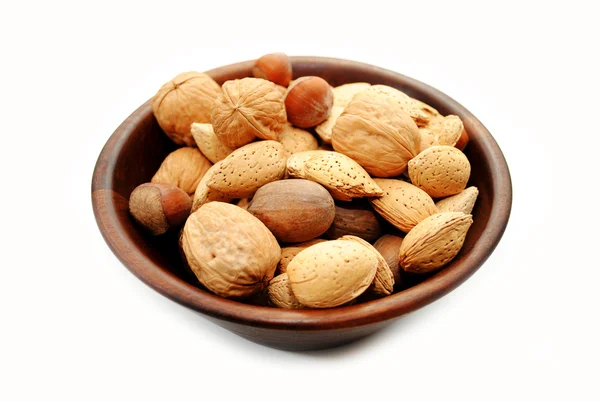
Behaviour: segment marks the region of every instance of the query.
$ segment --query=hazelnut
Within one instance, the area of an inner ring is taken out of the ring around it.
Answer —
[[[312,76],[298,78],[293,82],[288,89],[285,100],[285,104],[288,120],[295,126],[302,128],[307,128],[315,126],[323,122],[328,117],[333,104],[333,93],[329,84],[323,78]]]
[[[288,56],[283,53],[273,53],[262,56],[258,59],[252,71],[254,77],[268,80],[282,86],[287,87],[292,79],[292,66]]]
[[[190,212],[191,206],[191,200],[188,194],[176,186],[169,184],[145,183],[135,188],[130,196],[129,203],[129,210],[134,219],[138,223],[153,235],[160,235],[166,232],[173,227],[177,227],[185,222]]]
[[[464,129],[463,129],[459,138],[456,144],[454,146],[463,152],[468,143],[470,139],[466,130]]]

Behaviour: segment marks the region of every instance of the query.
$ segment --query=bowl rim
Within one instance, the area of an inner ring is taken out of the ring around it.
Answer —
[[[387,69],[356,61],[322,57],[291,56],[292,64],[309,63],[373,71],[384,78],[400,80],[413,90],[459,111],[461,118],[477,130],[482,147],[493,162],[490,166],[493,175],[491,211],[483,234],[459,263],[410,288],[387,297],[346,307],[318,310],[291,310],[249,305],[220,297],[192,285],[165,270],[141,253],[130,251],[136,248],[117,216],[120,198],[121,203],[126,200],[111,189],[113,175],[115,171],[114,156],[121,152],[127,136],[131,134],[137,123],[152,113],[151,98],[129,116],[113,133],[100,153],[94,170],[92,182],[92,205],[98,226],[105,240],[115,255],[136,277],[161,294],[174,301],[193,310],[214,318],[249,326],[283,330],[306,330],[313,331],[343,329],[376,323],[395,318],[416,310],[440,298],[457,287],[478,270],[491,254],[502,237],[509,220],[512,202],[512,190],[510,173],[505,159],[497,143],[481,122],[459,103],[440,91],[424,83]],[[250,60],[232,64],[206,71],[210,75],[250,68],[256,60]]]

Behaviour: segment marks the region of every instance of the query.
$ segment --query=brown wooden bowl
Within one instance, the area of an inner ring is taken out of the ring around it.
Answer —
[[[221,326],[252,341],[280,349],[301,350],[329,348],[347,343],[367,336],[403,315],[429,304],[451,291],[467,279],[484,263],[498,243],[509,220],[512,198],[511,180],[507,164],[499,147],[486,128],[467,110],[451,98],[430,86],[394,72],[358,62],[318,57],[292,57],[294,76],[316,75],[325,78],[332,86],[361,81],[392,86],[436,108],[443,114],[460,115],[471,139],[465,151],[473,168],[469,185],[478,186],[480,193],[473,213],[474,219],[461,252],[446,268],[412,287],[385,298],[355,305],[325,310],[287,310],[250,305],[222,298],[200,288],[198,282],[182,266],[176,245],[176,232],[170,239],[150,237],[135,224],[128,212],[128,197],[136,186],[150,180],[164,158],[175,146],[160,129],[152,113],[150,101],[146,102],[121,124],[105,145],[96,164],[92,185],[92,199],[95,216],[101,232],[113,252],[130,271],[145,283],[168,298],[201,314]],[[210,70],[206,72],[221,84],[228,80],[250,76],[254,60]]]

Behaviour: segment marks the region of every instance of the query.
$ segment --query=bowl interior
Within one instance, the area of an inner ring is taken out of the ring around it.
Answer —
[[[151,237],[135,224],[128,213],[127,204],[131,192],[137,185],[149,181],[166,155],[177,148],[161,130],[152,114],[150,102],[146,102],[116,131],[105,147],[99,159],[94,176],[93,189],[94,208],[99,226],[105,238],[115,253],[130,270],[149,285],[168,297],[189,307],[219,318],[235,321],[249,321],[256,325],[268,325],[286,321],[292,327],[317,327],[335,327],[339,324],[360,324],[398,316],[431,302],[453,289],[472,274],[485,260],[493,250],[500,238],[508,221],[511,199],[510,177],[502,153],[491,136],[479,121],[458,103],[431,87],[396,73],[364,64],[341,60],[303,57],[293,59],[294,77],[309,75],[321,76],[334,86],[352,82],[365,82],[389,85],[433,106],[443,114],[455,114],[461,117],[470,136],[470,142],[465,151],[473,169],[469,183],[479,188],[479,196],[473,212],[474,221],[459,255],[443,270],[408,289],[383,299],[353,306],[319,311],[291,311],[253,306],[220,298],[200,288],[196,278],[183,267],[177,245],[178,232],[159,237]],[[216,69],[208,72],[220,85],[227,80],[251,76],[252,61]]]

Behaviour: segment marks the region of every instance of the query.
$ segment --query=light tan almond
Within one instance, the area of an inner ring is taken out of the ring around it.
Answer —
[[[288,124],[280,135],[278,140],[284,147],[288,155],[295,153],[312,150],[316,150],[318,147],[317,139],[308,131],[294,127]]]
[[[403,240],[403,238],[395,235],[387,234],[379,238],[373,245],[385,259],[394,278],[395,286],[398,287],[401,283],[401,268],[399,264],[399,250]]]
[[[314,155],[305,163],[304,172],[305,178],[319,183],[329,189],[335,199],[342,200],[348,200],[354,198],[381,196],[383,192],[364,169],[357,163],[349,157],[337,152],[327,152]]]
[[[420,135],[416,124],[411,118],[390,95],[381,92],[372,87],[355,95],[344,111],[337,120],[332,132],[332,143],[335,150],[348,156],[364,167],[366,171],[375,176],[382,177],[397,176],[406,170],[408,161],[418,154],[420,146]]]
[[[409,176],[412,183],[422,189],[434,198],[439,198],[457,194],[465,189],[470,176],[471,168],[469,161],[465,155],[458,149],[452,146],[432,146],[422,152],[416,157],[409,162]]]
[[[156,173],[151,180],[152,183],[158,183],[175,185],[187,193],[193,195],[201,179],[212,165],[209,160],[205,158],[197,148],[184,147],[171,152],[164,160]]]
[[[432,199],[426,192],[411,184],[400,180],[390,179],[375,179],[375,181],[383,191],[382,197],[369,199],[375,211],[397,228],[404,232],[408,232],[421,221],[430,216],[438,212],[438,211]]]
[[[458,253],[462,247],[468,230],[473,222],[471,215],[460,212],[446,212],[436,214],[425,219],[411,230],[404,239],[399,250],[399,263],[405,271],[413,273],[428,273],[439,269],[451,261]]]
[[[314,308],[329,308],[344,304],[356,298],[369,288],[375,276],[379,262],[374,252],[359,243],[352,241],[334,240],[314,245],[301,251],[288,265],[287,272],[294,295],[303,305]]]
[[[336,106],[334,105],[331,110],[328,118],[322,123],[315,127],[315,130],[319,136],[325,144],[331,144],[332,140],[332,134],[333,128],[338,118],[344,111],[344,107]]]
[[[299,152],[293,154],[288,157],[286,164],[286,173],[287,177],[292,178],[305,178],[305,164],[312,156],[327,152],[328,151],[322,150],[311,150],[307,151]]]
[[[364,82],[356,82],[342,85],[333,88],[333,92],[334,98],[333,105],[344,108],[350,103],[356,94],[361,92],[370,87],[371,87],[371,84]]]
[[[376,294],[382,296],[390,295],[393,291],[394,283],[394,278],[392,272],[385,259],[376,248],[361,238],[351,235],[347,235],[339,238],[341,240],[353,241],[362,245],[369,249],[375,254],[378,260],[377,272],[376,273],[373,282],[370,287],[370,290]]]
[[[291,309],[303,309],[306,307],[300,303],[295,296],[292,290],[287,273],[283,273],[272,279],[267,289],[270,302],[277,307]]]
[[[233,198],[219,192],[219,191],[209,188],[206,184],[213,176],[216,171],[220,168],[221,161],[216,163],[207,171],[198,184],[196,191],[193,197],[191,213],[195,212],[199,207],[207,203],[215,201],[226,202],[226,203],[230,202]]]
[[[237,206],[243,208],[241,209],[247,210],[249,205],[251,201],[251,199],[247,198],[241,198],[236,204]]]
[[[213,128],[212,124],[206,123],[193,123],[191,126],[191,133],[198,147],[205,157],[213,163],[223,160],[226,156],[230,154],[233,150],[222,143],[215,134]]]
[[[281,143],[270,140],[265,140],[252,143],[237,149],[223,160],[213,175],[207,182],[208,187],[233,198],[242,198],[252,196],[258,188],[270,182],[283,178],[285,172],[287,155]]]
[[[312,240],[292,245],[281,249],[281,258],[277,268],[277,274],[285,273],[289,264],[298,253],[307,248],[315,244],[328,241],[321,239],[314,239]]]
[[[466,214],[471,214],[477,198],[479,192],[477,188],[473,186],[468,188],[457,194],[441,200],[436,203],[439,212],[462,212]]]
[[[280,259],[280,248],[275,238],[262,222],[246,211],[234,205],[220,202],[212,202],[202,206],[187,219],[181,239],[181,245],[188,264],[202,285],[216,294],[228,298],[242,298],[250,296],[264,289],[273,277],[277,264]]]

